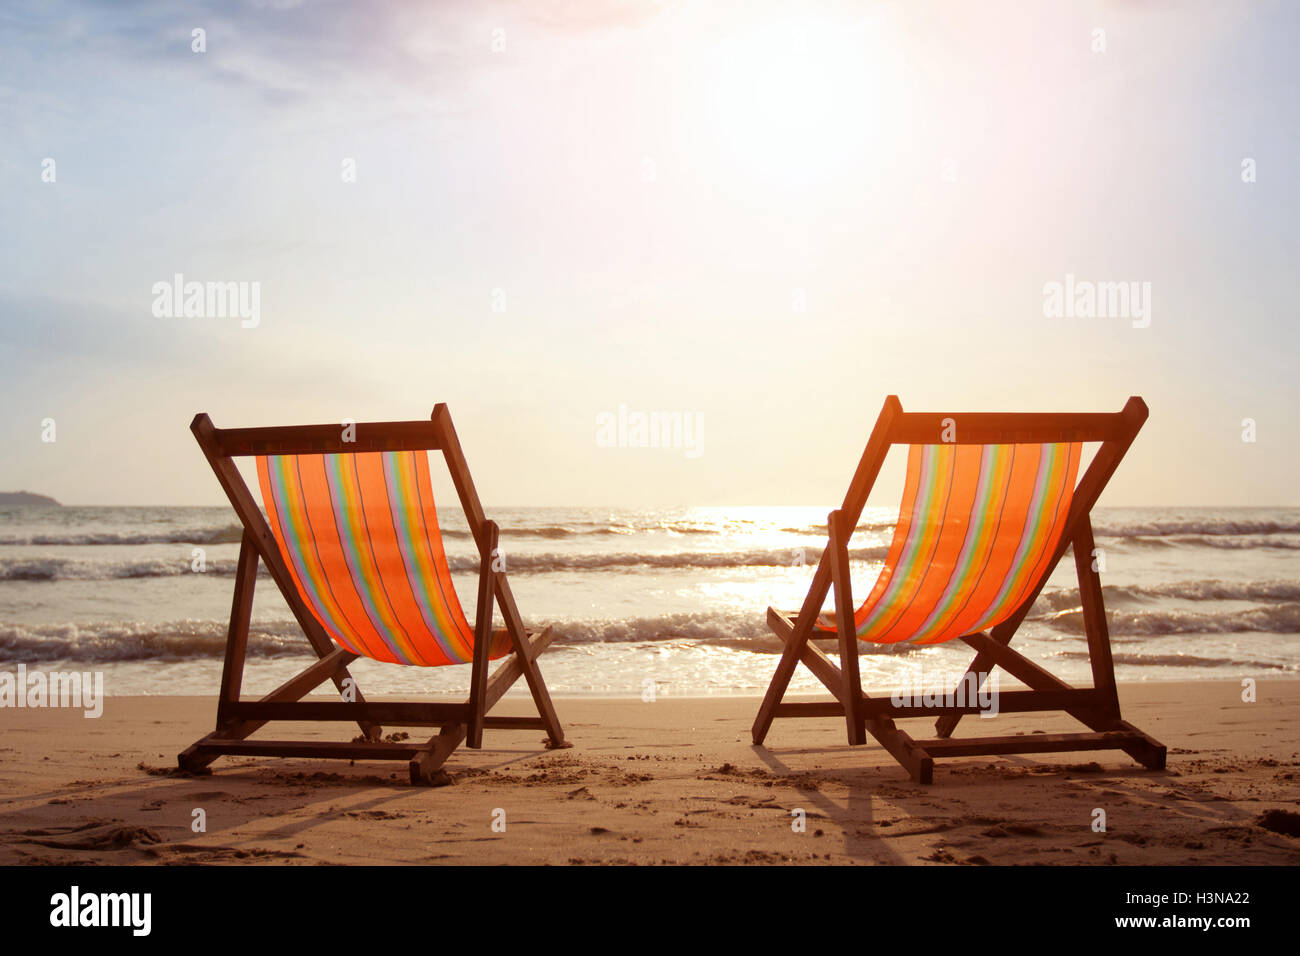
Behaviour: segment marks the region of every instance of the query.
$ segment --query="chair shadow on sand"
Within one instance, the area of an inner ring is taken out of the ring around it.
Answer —
[[[832,824],[828,831],[842,833],[844,855],[863,863],[900,864],[916,859],[916,852],[902,852],[899,839],[942,834],[923,862],[959,864],[1040,863],[1059,864],[1142,863],[1147,850],[1181,848],[1192,863],[1199,852],[1237,851],[1255,841],[1294,854],[1294,847],[1260,827],[1258,815],[1196,782],[1186,783],[1177,770],[1152,770],[1137,766],[1104,767],[1094,762],[1043,763],[1017,755],[1003,756],[996,764],[977,758],[953,762],[928,786],[901,779],[893,765],[808,771],[786,762],[796,756],[844,754],[842,747],[784,749],[784,753],[755,745],[754,754],[787,785],[804,797],[810,831],[816,827],[813,811]],[[1036,800],[1038,785],[1053,789],[1059,809],[1044,811],[1044,804]],[[986,786],[976,802],[969,786],[981,782],[1006,790],[990,800]],[[1093,829],[1097,809],[1105,810],[1106,832]],[[827,795],[828,782],[847,788],[844,798]],[[1014,836],[1026,839],[1032,845],[1012,848]],[[1059,806],[1062,787],[1070,803]]]
[[[344,817],[385,820],[407,817],[418,824],[420,811],[437,812],[438,806],[393,808],[393,804],[439,790],[413,789],[405,774],[386,772],[379,762],[325,771],[317,761],[258,761],[226,766],[216,773],[191,773],[177,769],[142,765],[140,778],[103,782],[79,791],[75,786],[26,795],[23,800],[46,805],[20,812],[0,811],[0,843],[22,850],[26,862],[83,863],[98,862],[219,863],[307,857],[295,849],[269,848],[258,844],[288,841]],[[490,751],[497,759],[473,767],[473,775],[502,770],[549,751],[541,745]],[[279,826],[250,835],[241,830],[269,816],[284,820]],[[264,800],[280,798],[272,815],[258,810]],[[203,831],[194,831],[194,810],[203,810]],[[306,799],[300,804],[285,806],[286,791]],[[96,801],[110,799],[117,805],[96,814]],[[107,851],[127,852],[131,858],[104,859]],[[123,819],[121,804],[137,807]],[[53,819],[33,823],[33,813]],[[365,793],[361,801],[347,802],[350,796]],[[70,807],[79,811],[71,820]]]

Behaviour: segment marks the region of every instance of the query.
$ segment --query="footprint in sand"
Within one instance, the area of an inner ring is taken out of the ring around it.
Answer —
[[[164,842],[157,832],[148,828],[117,822],[93,821],[85,824],[21,831],[19,841],[51,848],[103,851],[158,844]]]

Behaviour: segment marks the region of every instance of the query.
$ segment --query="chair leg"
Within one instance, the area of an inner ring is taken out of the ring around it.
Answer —
[[[1167,760],[1167,747],[1126,721],[1120,720],[1116,726],[1116,730],[1127,731],[1138,737],[1122,748],[1128,755],[1148,769],[1157,770],[1165,770]]]
[[[439,734],[430,740],[429,749],[409,761],[409,775],[411,785],[433,785],[451,782],[451,778],[444,773],[440,773],[442,766],[466,737],[467,728],[465,724],[454,724],[443,727]]]
[[[1074,555],[1094,686],[1106,702],[1106,716],[1118,721],[1120,712],[1108,627],[1099,573],[1093,569],[1094,540],[1089,516],[1084,515],[1073,543]]]
[[[897,728],[892,719],[883,717],[867,718],[865,728],[908,773],[913,782],[927,785],[932,783],[934,762],[931,755],[905,732]]]
[[[784,647],[775,672],[764,697],[757,717],[751,729],[752,743],[757,746],[761,746],[770,730],[775,708],[782,700],[799,658],[798,651],[791,642]]]
[[[501,659],[487,679],[482,698],[485,715],[492,707],[521,676],[527,678],[532,697],[539,713],[540,721],[548,735],[548,749],[570,748],[551,701],[544,681],[535,661],[554,638],[552,629],[547,627],[520,641],[511,634],[511,642],[515,650]],[[485,723],[492,719],[485,716]]]
[[[525,635],[523,640],[516,643],[516,654],[520,656],[520,665],[536,708],[546,727],[548,738],[547,749],[564,749],[573,746],[567,740],[536,660],[542,649],[550,643],[552,630],[548,627],[529,640]]]
[[[790,622],[777,611],[769,607],[767,617],[768,625],[783,643],[783,650],[773,677],[768,686],[751,731],[754,746],[762,745],[770,729],[777,708],[781,703],[794,672],[806,649],[811,646],[808,640],[811,624],[801,631],[799,621],[805,614],[802,610],[794,622]],[[817,577],[805,605],[819,607],[829,590],[831,576],[828,562],[825,555],[818,568],[826,567],[824,586]],[[816,619],[816,608],[809,612],[809,622]],[[838,700],[840,692],[839,688],[831,688]]]
[[[832,566],[832,584],[835,596],[836,622],[843,687],[841,697],[845,713],[848,745],[860,745],[865,743],[866,722],[862,710],[862,694],[859,666],[859,650],[852,599],[847,542],[852,530],[844,528],[840,511],[832,511],[828,517],[829,544]]]
[[[194,774],[205,774],[210,764],[216,759],[218,755],[207,755],[199,753],[199,741],[179,753],[177,760],[178,768],[182,771]]]

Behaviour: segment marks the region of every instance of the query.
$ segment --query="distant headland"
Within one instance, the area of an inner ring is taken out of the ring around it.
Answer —
[[[61,507],[61,503],[51,497],[23,491],[15,492],[0,492],[0,506],[20,506],[25,505],[55,507]]]

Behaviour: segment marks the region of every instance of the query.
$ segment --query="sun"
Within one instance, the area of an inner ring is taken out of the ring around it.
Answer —
[[[747,184],[779,189],[817,190],[871,168],[899,146],[901,107],[905,97],[902,53],[889,42],[891,26],[879,17],[850,19],[829,15],[800,14],[766,18],[742,25],[715,45],[701,98],[715,155],[728,174]]]

